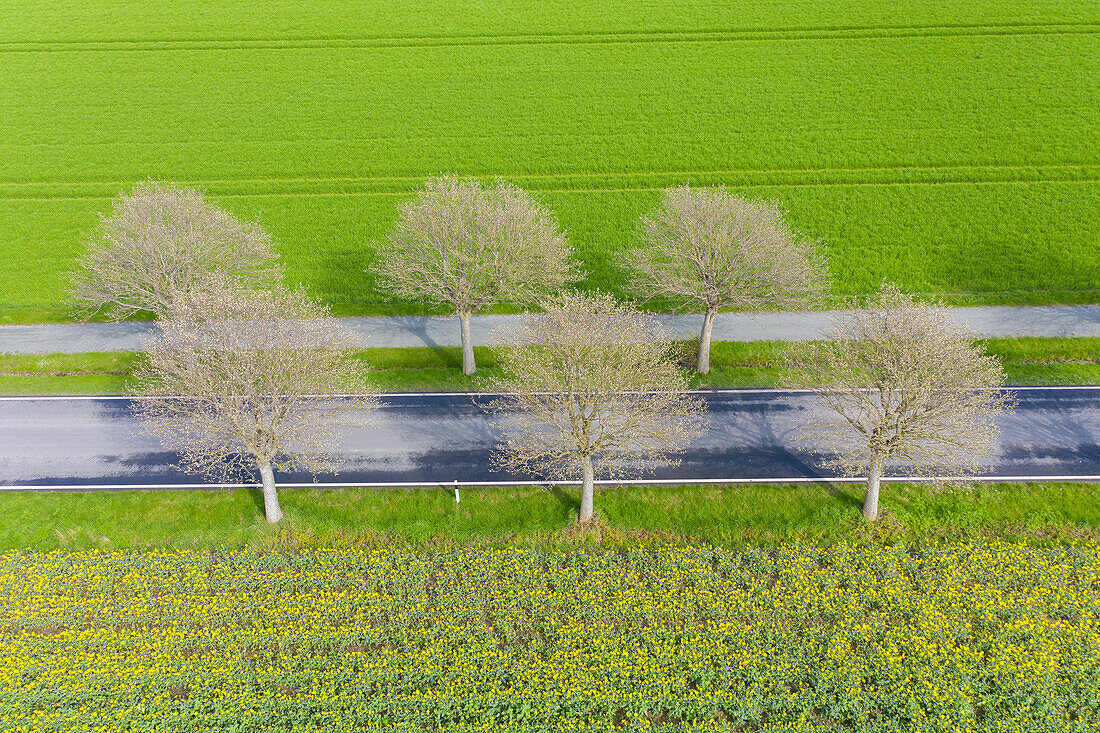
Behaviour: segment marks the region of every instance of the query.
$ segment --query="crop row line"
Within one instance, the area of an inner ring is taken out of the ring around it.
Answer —
[[[990,185],[1026,185],[1046,183],[1100,183],[1100,177],[1047,177],[1032,179],[1001,179],[926,181],[855,181],[833,182],[758,182],[727,184],[732,186],[755,188],[878,187],[917,186]],[[411,189],[397,190],[289,191],[225,192],[210,192],[218,198],[238,198],[353,197],[403,196],[412,193]],[[605,193],[628,192],[658,192],[664,190],[665,186],[619,186],[613,187],[534,188],[530,191],[541,193]],[[114,194],[74,195],[0,196],[0,201],[26,202],[64,200],[106,200],[114,198]]]
[[[534,173],[514,172],[478,173],[477,178],[532,179],[577,178],[613,178],[677,176],[718,176],[792,174],[895,173],[995,171],[1081,171],[1100,172],[1100,164],[1084,164],[980,164],[946,165],[849,166],[701,169],[620,171],[565,171]],[[176,182],[188,185],[213,185],[255,183],[359,183],[423,181],[428,172],[408,175],[254,177],[256,178],[182,179]],[[101,180],[97,181],[0,181],[0,187],[64,187],[133,185],[133,180]]]
[[[544,37],[627,34],[634,35],[655,35],[675,33],[693,34],[751,32],[794,32],[808,30],[831,31],[851,31],[884,29],[899,30],[914,30],[940,28],[955,29],[998,27],[1025,28],[1092,26],[1100,24],[1099,18],[1092,20],[1083,20],[961,23],[935,23],[880,25],[868,24],[858,25],[783,26],[744,28],[672,28],[628,29],[597,31],[558,31],[550,30],[533,33],[483,33],[479,34],[449,33],[396,35],[373,34],[283,37],[287,40],[317,38],[333,38],[342,40],[404,38],[422,38],[443,40],[476,37]],[[167,41],[243,41],[279,39],[275,37],[240,36],[231,38],[218,38],[212,37],[159,39]],[[93,42],[86,39],[53,39],[40,42],[59,44]],[[137,43],[156,39],[134,38],[122,38],[109,40]],[[9,40],[0,43],[16,43]]]
[[[1054,23],[1050,24],[996,24],[961,26],[939,25],[917,26],[873,26],[842,28],[758,29],[735,31],[630,31],[557,34],[552,33],[454,36],[328,37],[239,39],[179,39],[147,40],[133,39],[0,42],[0,52],[137,51],[272,49],[312,49],[404,48],[524,45],[597,45],[606,44],[826,40],[959,37],[1020,35],[1071,35],[1094,34],[1100,31],[1100,23]]]
[[[625,35],[637,36],[683,34],[693,35],[767,32],[771,33],[820,32],[847,32],[885,30],[912,31],[942,29],[957,30],[992,28],[1011,28],[1020,29],[1094,27],[1100,25],[1100,17],[1094,20],[1062,21],[898,24],[890,25],[865,24],[861,25],[783,26],[743,28],[668,28],[604,30],[596,31],[552,31],[505,33],[453,33],[396,35],[374,34],[277,37],[251,37],[245,36],[225,38],[207,37],[183,37],[164,39],[130,38],[108,39],[101,42],[135,43],[152,42],[201,42],[286,40],[291,41],[316,39],[357,41],[362,40],[437,40],[444,41],[474,38],[520,38],[604,36]],[[83,39],[56,39],[35,41],[44,45],[53,44],[97,43],[101,41]],[[0,44],[23,43],[20,41],[5,41]]]
[[[146,128],[120,130],[107,128],[102,131],[113,135],[110,139],[89,140],[72,139],[56,136],[52,139],[18,140],[15,135],[39,131],[24,125],[10,124],[7,118],[0,117],[0,156],[14,156],[41,149],[98,149],[124,147],[128,150],[141,149],[176,149],[226,146],[231,143],[237,148],[277,150],[290,146],[308,146],[321,149],[338,147],[346,151],[351,144],[363,147],[384,145],[387,152],[395,144],[406,143],[421,147],[435,143],[454,141],[458,143],[508,141],[548,141],[553,144],[604,143],[609,140],[633,141],[639,138],[639,124],[651,127],[657,123],[650,121],[643,123],[602,128],[581,122],[556,130],[537,130],[515,127],[504,129],[468,128],[446,132],[432,129],[404,130],[397,128],[364,129],[310,134],[292,134],[287,130],[280,136],[275,133],[260,137],[244,135],[221,139],[208,135],[198,137],[181,135],[150,140]],[[694,128],[645,129],[645,139],[671,147],[699,140],[701,135],[714,134],[707,131],[697,133]],[[1060,111],[1086,118],[1095,111],[1095,106],[1082,99],[1068,101],[1059,107]],[[1095,147],[1080,146],[1087,149],[1091,161],[1100,160],[1095,154]],[[737,140],[749,139],[747,132],[735,131]],[[935,133],[954,129],[947,125],[934,127]],[[1078,130],[1074,128],[1057,132],[1067,137]],[[130,136],[121,136],[118,132],[129,132]],[[1092,133],[1093,125],[1086,132]]]

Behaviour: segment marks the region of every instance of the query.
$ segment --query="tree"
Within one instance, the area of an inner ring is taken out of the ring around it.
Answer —
[[[662,202],[640,222],[639,233],[642,245],[627,254],[628,267],[635,273],[628,289],[649,298],[666,296],[679,304],[683,310],[702,306],[704,317],[698,345],[697,372],[709,373],[711,333],[718,311],[729,306],[750,311],[807,307],[822,301],[830,286],[825,259],[816,243],[793,231],[784,220],[784,213],[776,202],[750,200],[728,193],[723,187],[694,189],[684,185],[665,189]]]
[[[670,357],[673,342],[652,317],[642,315],[602,293],[593,296],[566,294],[542,301],[543,313],[532,315],[520,330],[506,337],[501,363],[506,375],[493,386],[503,394],[489,403],[490,408],[506,415],[501,423],[506,438],[494,458],[495,465],[510,470],[532,470],[555,478],[582,479],[579,523],[588,523],[593,517],[593,484],[596,473],[625,474],[627,459],[640,459],[653,463],[675,464],[668,455],[679,450],[702,431],[698,415],[705,407],[701,399],[689,393],[687,379]]]
[[[215,275],[197,287],[170,299],[166,316],[158,322],[156,335],[146,340],[147,364],[137,370],[140,397],[135,408],[144,427],[181,455],[182,468],[217,479],[242,469],[255,468],[261,476],[266,518],[274,523],[282,518],[272,470],[300,468],[316,473],[336,467],[333,450],[339,427],[350,424],[352,416],[378,407],[374,393],[364,385],[357,363],[350,358],[348,335],[323,306],[310,299],[303,290],[253,291],[230,278]]]
[[[965,328],[956,325],[942,307],[919,303],[884,280],[880,293],[870,299],[853,303],[853,309],[839,318],[824,342],[794,346],[787,351],[788,386],[808,386],[826,409],[813,414],[803,427],[800,438],[833,455],[821,466],[841,470],[846,476],[866,472],[867,484],[863,515],[869,522],[877,519],[880,480],[887,466],[907,467],[912,475],[932,474],[937,470],[963,474],[975,472],[996,447],[999,435],[994,419],[1012,408],[1012,399],[998,389],[1005,381],[999,360],[973,344]]]
[[[68,294],[84,318],[101,311],[118,321],[140,311],[151,311],[159,317],[167,312],[171,296],[188,290],[210,273],[220,272],[260,287],[280,282],[283,271],[272,248],[271,238],[258,223],[244,223],[204,199],[202,191],[149,181],[136,185],[130,193],[117,196],[111,215],[101,215],[101,229],[88,241],[86,251],[78,258]]]
[[[429,177],[423,190],[413,199],[402,204],[395,227],[376,249],[376,271],[398,296],[426,300],[434,305],[451,304],[460,319],[464,375],[472,375],[476,369],[470,334],[470,317],[487,306],[504,301],[527,304],[583,276],[571,260],[571,251],[565,234],[559,231],[552,217],[525,191],[498,180],[493,187],[484,188],[475,178]]]

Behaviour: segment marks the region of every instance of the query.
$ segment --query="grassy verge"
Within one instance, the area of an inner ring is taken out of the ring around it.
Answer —
[[[259,491],[137,491],[66,493],[33,492],[0,494],[0,514],[7,518],[0,530],[0,550],[51,550],[187,548],[323,547],[386,543],[554,542],[563,539],[562,531],[575,519],[579,498],[574,488],[461,488],[458,505],[449,486],[436,489],[282,489],[279,496],[287,518],[274,528],[264,521]],[[598,489],[595,508],[609,527],[603,541],[627,545],[656,539],[730,547],[805,542],[828,545],[845,542],[921,543],[941,539],[986,538],[1060,544],[1100,538],[1100,505],[1097,485],[1068,483],[1008,483],[967,486],[951,491],[935,491],[924,485],[890,484],[882,497],[883,521],[870,527],[859,518],[863,487],[854,485],[680,486],[675,487],[625,486]]]
[[[35,355],[0,355],[0,394],[121,394],[129,391],[129,376],[142,356],[123,352]],[[357,354],[375,384],[384,391],[475,391],[486,387],[498,373],[496,348],[475,347],[479,371],[472,379],[460,373],[461,353],[457,347],[420,348],[372,348]],[[1001,358],[1011,385],[1052,384],[1100,384],[1100,338],[1003,338],[984,340],[986,351]],[[692,375],[692,385],[703,388],[775,387],[781,373],[782,352],[787,342],[716,342],[712,349],[712,372],[707,375]],[[695,342],[684,342],[677,347],[684,367],[690,369],[694,359]]]

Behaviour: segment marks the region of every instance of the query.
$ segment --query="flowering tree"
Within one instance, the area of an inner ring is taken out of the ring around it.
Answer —
[[[487,306],[503,301],[529,303],[583,276],[571,260],[571,249],[553,219],[527,192],[498,180],[492,187],[484,187],[476,178],[430,177],[420,194],[400,206],[398,221],[386,240],[377,244],[375,270],[398,295],[452,306],[460,319],[464,374],[471,375],[476,369],[470,331],[470,317]]]
[[[885,281],[880,292],[838,319],[826,342],[791,347],[787,353],[788,386],[808,386],[824,408],[803,426],[802,439],[832,454],[822,465],[852,475],[866,471],[867,483],[863,515],[869,522],[878,519],[879,484],[885,468],[893,464],[917,475],[942,470],[965,474],[977,470],[996,448],[999,435],[994,419],[1012,407],[1012,400],[998,389],[1005,380],[999,360],[973,344],[966,330],[954,323],[946,309],[916,302]]]
[[[594,478],[597,473],[624,474],[627,461],[641,459],[658,463],[676,463],[671,456],[702,431],[697,415],[704,409],[703,401],[689,393],[687,379],[671,357],[672,341],[654,320],[603,294],[593,296],[566,294],[543,301],[542,313],[531,316],[519,331],[507,336],[501,364],[506,375],[493,386],[502,393],[489,407],[504,415],[501,422],[506,438],[495,457],[496,465],[511,470],[533,470],[553,477],[582,479],[579,523],[588,523],[593,517]]]
[[[219,272],[256,286],[271,285],[281,280],[283,270],[272,247],[271,238],[258,222],[244,223],[206,200],[200,191],[156,182],[140,183],[130,192],[116,197],[111,215],[101,215],[100,231],[88,241],[86,251],[78,258],[69,295],[83,317],[102,311],[117,321],[142,310],[161,316],[167,312],[171,297],[189,290],[211,273]]]
[[[646,297],[666,296],[680,303],[683,308],[703,308],[704,318],[699,340],[697,372],[709,373],[711,333],[718,311],[729,306],[754,311],[763,309],[805,307],[821,301],[830,287],[825,261],[818,244],[798,234],[785,223],[784,213],[775,202],[749,200],[726,192],[723,187],[693,189],[686,185],[666,189],[661,204],[640,222],[641,245],[628,254],[628,264],[635,273],[629,289]]]

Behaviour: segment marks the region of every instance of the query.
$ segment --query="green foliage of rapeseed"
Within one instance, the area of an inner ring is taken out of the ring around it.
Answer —
[[[338,550],[296,552],[17,553],[0,556],[0,728],[15,733],[102,730],[254,731],[473,730],[546,731],[674,730],[913,731],[1090,731],[1100,723],[1100,546],[1040,549],[993,541],[942,544],[926,548],[792,545],[740,551],[658,544],[634,550],[523,547]]]

